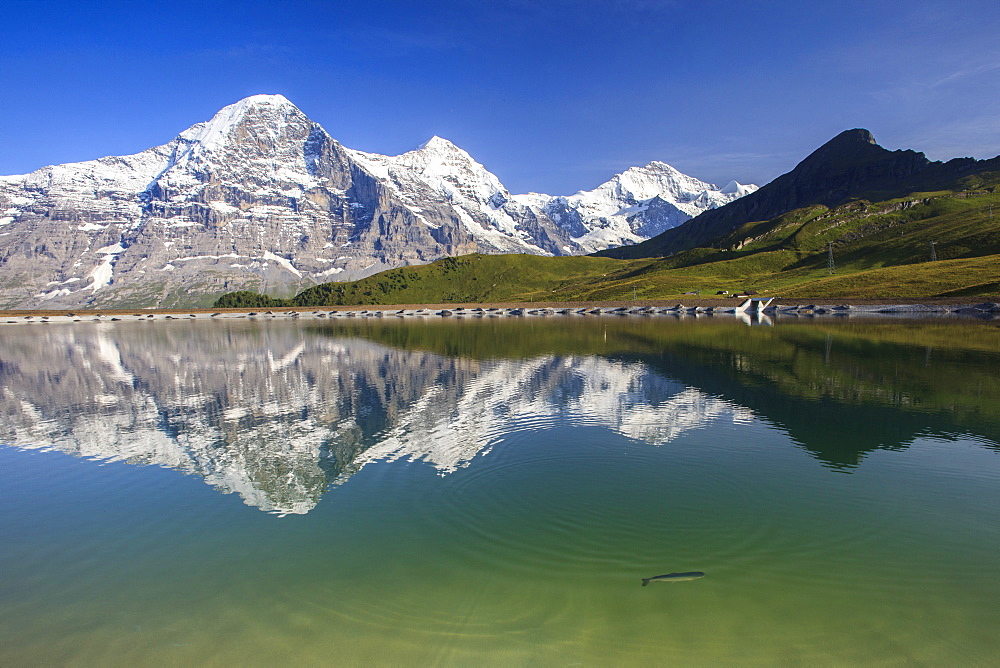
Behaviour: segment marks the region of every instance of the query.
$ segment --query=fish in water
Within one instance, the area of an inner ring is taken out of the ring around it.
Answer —
[[[642,586],[647,586],[650,582],[661,581],[671,582],[697,579],[705,576],[705,572],[685,572],[681,573],[673,573],[655,576],[642,579]]]

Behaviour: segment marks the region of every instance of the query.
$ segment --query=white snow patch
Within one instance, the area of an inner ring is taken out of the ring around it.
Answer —
[[[119,241],[118,243],[112,245],[106,246],[94,251],[97,254],[101,254],[105,255],[112,254],[118,254],[123,252],[126,250]]]
[[[421,213],[416,212],[420,210],[412,207],[409,207],[416,217],[420,221],[429,228],[434,229],[439,229],[441,226],[433,224],[426,219]]]
[[[111,284],[113,277],[113,264],[117,256],[113,254],[106,254],[101,263],[88,274],[88,278],[93,278],[93,283],[89,286],[94,293],[101,288]]]
[[[298,277],[302,276],[300,271],[296,269],[288,259],[279,256],[269,251],[265,251],[263,257],[264,261],[269,260],[274,261],[284,268]]]
[[[67,288],[63,288],[55,290],[46,293],[42,293],[34,296],[42,301],[46,301],[57,297],[66,296],[72,293],[73,291]]]
[[[338,267],[334,267],[312,275],[316,278],[323,278],[329,276],[335,275],[344,271],[344,268]]]
[[[741,184],[734,180],[732,180],[727,185],[720,189],[720,192],[741,197],[754,192],[759,189],[758,186],[751,184],[749,185]]]

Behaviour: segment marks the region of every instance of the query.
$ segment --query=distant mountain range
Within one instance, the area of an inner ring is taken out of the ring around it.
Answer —
[[[476,252],[576,255],[642,241],[756,190],[756,186],[731,183],[721,188],[689,177],[661,162],[631,168],[593,190],[566,196],[510,193],[497,178],[462,149],[436,136],[418,149],[398,156],[375,155],[345,148],[281,95],[256,95],[222,109],[210,121],[190,127],[168,143],[136,154],[42,168],[28,175],[0,177],[0,308],[106,306],[152,307],[208,305],[222,292],[251,289],[285,297],[325,281],[358,279],[386,269]]]

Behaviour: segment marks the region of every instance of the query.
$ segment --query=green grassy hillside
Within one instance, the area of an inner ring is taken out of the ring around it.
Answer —
[[[715,248],[697,248],[666,258],[627,260],[598,257],[542,257],[527,255],[473,255],[444,259],[428,265],[394,269],[353,282],[329,283],[311,288],[286,301],[246,292],[226,295],[215,304],[219,307],[318,306],[394,304],[680,299],[689,291],[708,296],[723,290],[734,292],[752,290],[762,294],[795,298],[908,298],[987,297],[1000,295],[1000,175],[991,179],[978,177],[969,190],[922,193],[880,202],[855,201],[831,209],[820,205],[797,209],[771,220],[748,223],[716,241]],[[835,271],[828,269],[829,249],[833,252]]]

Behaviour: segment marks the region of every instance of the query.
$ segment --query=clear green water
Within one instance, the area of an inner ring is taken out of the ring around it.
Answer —
[[[990,323],[783,323],[767,328],[728,322],[678,322],[649,318],[552,318],[506,322],[177,322],[16,326],[0,331],[0,509],[0,665],[71,665],[527,665],[996,665],[1000,657],[1000,328]],[[703,570],[703,579],[641,586],[642,577]]]

